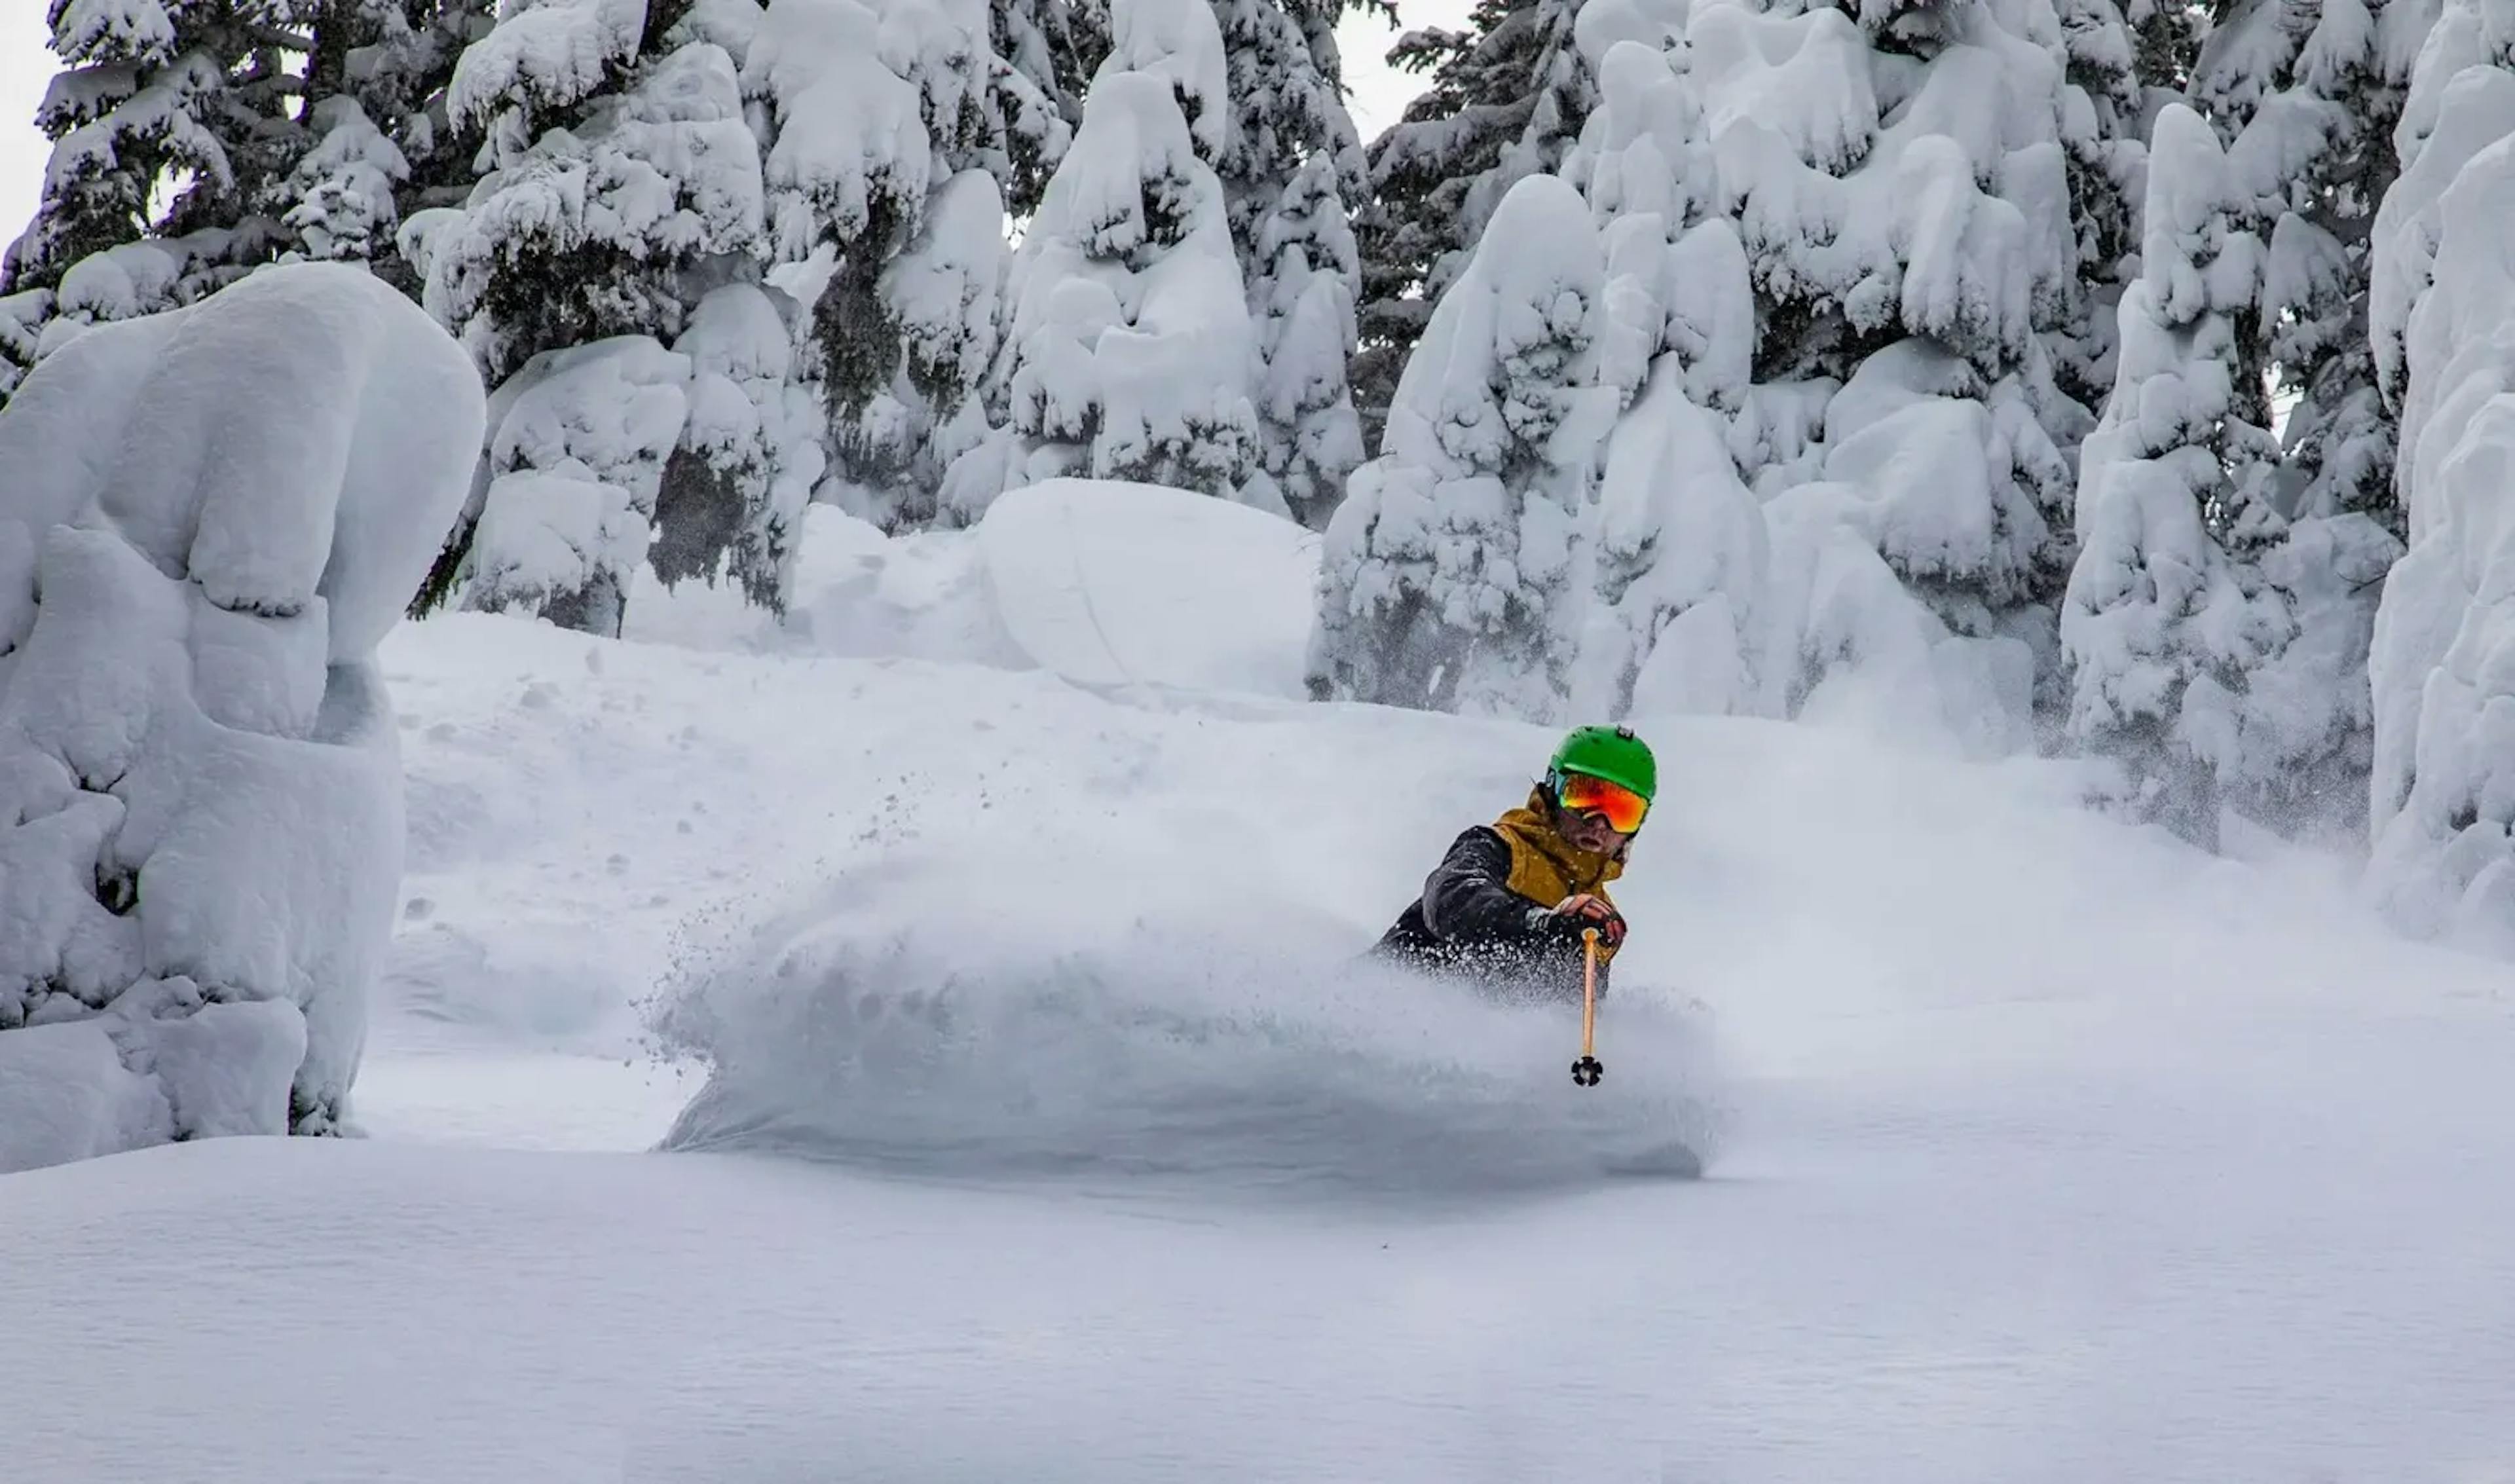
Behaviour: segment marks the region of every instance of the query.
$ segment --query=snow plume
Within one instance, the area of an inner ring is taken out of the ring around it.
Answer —
[[[1594,385],[1605,305],[1605,263],[1578,192],[1557,176],[1531,176],[1513,187],[1484,234],[1466,270],[1437,308],[1396,390],[1382,456],[1363,466],[1326,533],[1321,618],[1309,664],[1313,695],[1550,721],[1565,705],[1582,622],[1588,558],[1584,531],[1599,446],[1617,412],[1616,389]]]
[[[1160,74],[1123,69],[1114,56],[1093,82],[1076,144],[1060,166],[1010,269],[1009,350],[990,394],[1006,408],[1005,425],[957,457],[945,479],[944,515],[973,522],[1003,490],[1053,476],[1078,475],[1175,485],[1287,513],[1273,481],[1258,476],[1258,419],[1253,401],[1254,335],[1217,177],[1200,158],[1171,81]],[[1210,31],[1211,13],[1193,7]]]
[[[652,1015],[660,1052],[699,1060],[709,1075],[662,1143],[667,1150],[763,1150],[944,1179],[1105,1173],[1251,1193],[1460,1198],[1595,1182],[1625,1169],[1691,1173],[1715,1154],[1721,1121],[1700,1034],[1679,1014],[1638,994],[1616,1003],[1615,1040],[1655,1066],[1653,1085],[1607,1100],[1570,1096],[1559,1009],[1486,1004],[1455,988],[1354,960],[1347,949],[1288,948],[1273,905],[1240,896],[1228,923],[1189,885],[1175,901],[1051,887],[1051,883],[1175,880],[1152,856],[1101,840],[1090,850],[1049,846],[948,861],[894,851],[878,870],[833,881],[737,940],[701,946]],[[944,882],[951,900],[999,903],[981,932],[934,932],[923,895]]]
[[[2356,666],[2372,619],[2371,586],[2399,553],[2398,544],[2364,515],[2286,517],[2263,484],[2270,435],[2243,418],[2236,318],[2252,305],[2263,246],[2238,226],[2246,198],[2210,127],[2180,104],[2161,114],[2152,144],[2143,274],[2123,295],[2120,384],[2102,425],[2083,448],[2077,518],[2082,551],[2071,576],[2060,635],[2075,678],[2070,732],[2086,749],[2122,760],[2134,786],[2133,809],[2214,845],[2224,806],[2292,825],[2347,819],[2367,745],[2368,699]]]
[[[2402,479],[2412,546],[2387,578],[2370,666],[2374,709],[2371,887],[2395,921],[2411,930],[2515,956],[2515,776],[2509,773],[2510,663],[2515,663],[2515,544],[2506,537],[2506,491],[2515,474],[2515,280],[2504,255],[2505,225],[2515,200],[2515,35],[2480,46],[2490,7],[2452,5],[2418,64],[2412,114],[2425,135],[2379,216],[2377,284],[2416,303],[2395,331],[2404,399]]]
[[[391,930],[403,839],[396,728],[373,654],[418,584],[458,506],[484,417],[476,374],[457,347],[392,289],[353,268],[299,264],[268,268],[192,307],[93,330],[44,360],[0,418],[0,1086],[43,1116],[0,1122],[0,1170],[78,1158],[173,1136],[338,1130],[361,1051],[368,999]]]

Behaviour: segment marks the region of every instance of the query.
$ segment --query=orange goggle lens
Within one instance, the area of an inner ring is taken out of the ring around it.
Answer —
[[[1565,774],[1558,787],[1557,798],[1562,807],[1571,812],[1601,815],[1613,829],[1622,834],[1632,834],[1638,830],[1649,808],[1649,802],[1631,790],[1606,780],[1584,774]]]

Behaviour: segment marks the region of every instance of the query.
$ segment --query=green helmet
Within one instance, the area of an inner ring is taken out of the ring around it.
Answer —
[[[1575,772],[1601,778],[1631,790],[1646,800],[1654,798],[1656,786],[1656,763],[1650,748],[1629,726],[1582,726],[1567,735],[1549,760],[1549,776]]]

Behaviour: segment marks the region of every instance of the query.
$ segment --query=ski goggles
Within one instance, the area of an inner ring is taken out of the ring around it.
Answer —
[[[1607,780],[1584,773],[1558,774],[1554,791],[1558,804],[1570,813],[1600,815],[1612,829],[1628,836],[1638,831],[1650,807],[1649,801],[1633,791]]]

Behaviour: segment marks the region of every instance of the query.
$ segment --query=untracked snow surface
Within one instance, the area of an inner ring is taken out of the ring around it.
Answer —
[[[2082,814],[2066,773],[1906,755],[1845,731],[1719,718],[1638,723],[1662,756],[1664,797],[1618,893],[1635,928],[1599,1024],[1600,1088],[1573,1087],[1576,1016],[1464,1003],[1353,965],[1459,830],[1521,800],[1553,736],[1545,729],[1207,688],[1079,685],[1040,668],[594,639],[509,617],[462,613],[399,627],[381,648],[407,757],[411,846],[399,926],[350,1117],[368,1140],[215,1139],[0,1177],[0,1244],[40,1270],[0,1307],[0,1375],[111,1380],[29,1390],[5,1442],[11,1484],[97,1481],[1497,1480],[2477,1482],[2515,1468],[2515,974],[2384,936],[2316,860],[2216,861]],[[1626,1158],[1674,1131],[1708,1156],[1700,1180]],[[641,592],[651,634],[701,605]],[[161,1281],[132,1281],[140,1253],[181,1253]]]

